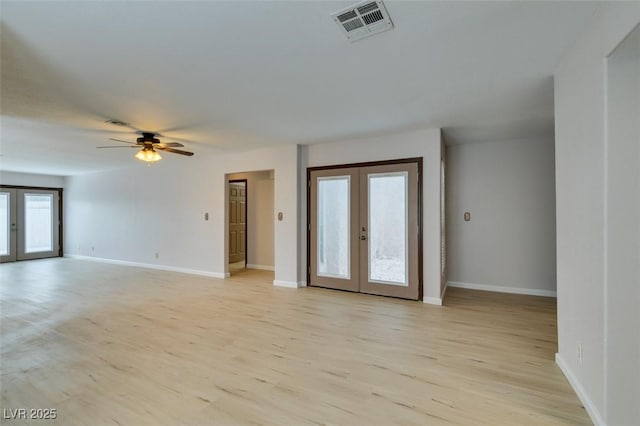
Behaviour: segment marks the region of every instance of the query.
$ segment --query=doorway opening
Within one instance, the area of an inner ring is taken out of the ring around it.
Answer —
[[[227,175],[226,200],[228,206],[226,223],[227,247],[227,271],[232,276],[247,276],[258,274],[254,270],[270,271],[264,273],[266,280],[273,280],[274,261],[274,171],[270,170],[233,173]]]
[[[0,263],[62,256],[62,241],[60,237],[62,233],[62,188],[52,188],[28,187],[1,185],[0,190]]]
[[[422,191],[421,186],[422,158],[308,168],[308,237],[307,241],[308,283],[313,286],[417,300],[422,298]]]

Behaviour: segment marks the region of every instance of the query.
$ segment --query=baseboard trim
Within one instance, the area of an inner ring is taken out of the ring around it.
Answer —
[[[246,264],[246,268],[249,269],[265,270],[270,271],[275,271],[275,270],[274,266],[263,265],[253,264]]]
[[[273,285],[278,287],[293,288],[297,288],[302,287],[302,281],[301,283],[289,281],[277,280],[273,280]]]
[[[446,282],[444,287],[441,292],[440,298],[432,297],[424,297],[423,299],[423,303],[441,306],[443,305],[444,299],[448,286],[449,282]]]
[[[496,292],[528,295],[548,297],[557,297],[557,291],[524,288],[520,288],[500,286],[482,284],[468,283],[452,281],[448,281],[446,286],[476,290]]]
[[[198,270],[176,267],[165,265],[150,264],[113,259],[101,258],[71,254],[65,254],[64,257],[68,258],[93,261],[105,263],[109,263],[118,265],[138,267],[149,269],[169,271],[183,273],[187,274],[204,276],[223,279],[229,277],[231,273],[221,273]]]
[[[444,301],[446,292],[448,288],[449,282],[447,281],[444,286],[443,290],[442,290],[440,298],[443,304]]]
[[[556,352],[555,357],[555,361],[558,366],[572,387],[574,391],[580,400],[595,426],[604,426],[605,424],[599,412],[578,381],[560,354]]]
[[[440,306],[442,306],[442,300],[441,298],[431,297],[424,297],[423,299],[423,303]]]

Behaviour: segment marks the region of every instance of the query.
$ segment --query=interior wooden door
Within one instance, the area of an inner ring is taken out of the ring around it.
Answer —
[[[229,182],[229,263],[233,263],[246,261],[246,182]]]
[[[419,254],[421,241],[420,222],[419,163],[403,161],[389,164],[363,165],[352,167],[309,170],[309,285],[417,300],[420,296]]]

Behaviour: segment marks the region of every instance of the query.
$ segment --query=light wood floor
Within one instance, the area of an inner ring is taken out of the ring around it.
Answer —
[[[37,421],[33,424],[205,425],[260,424],[287,425],[309,424],[522,425],[591,423],[574,393],[553,360],[556,349],[555,299],[449,289],[445,308],[394,299],[313,288],[291,289],[272,287],[272,272],[244,270],[225,280],[69,259],[53,259],[0,265],[1,329],[1,408],[57,408],[58,418],[55,422]],[[3,420],[8,424],[26,424],[30,422]]]

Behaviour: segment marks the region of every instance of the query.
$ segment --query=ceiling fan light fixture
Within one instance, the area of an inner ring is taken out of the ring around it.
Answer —
[[[135,158],[136,158],[142,161],[149,162],[155,162],[161,160],[162,158],[159,153],[155,151],[152,147],[146,147],[136,153]]]
[[[127,144],[126,146],[121,145],[111,146],[100,146],[96,148],[137,148],[141,150],[135,154],[135,158],[150,164],[158,161],[162,159],[162,156],[155,150],[160,150],[166,152],[190,157],[195,154],[192,152],[186,151],[174,148],[180,148],[185,146],[177,142],[169,142],[161,143],[154,133],[144,132],[141,137],[137,138],[135,143],[121,139],[109,138],[111,140],[122,143]]]

